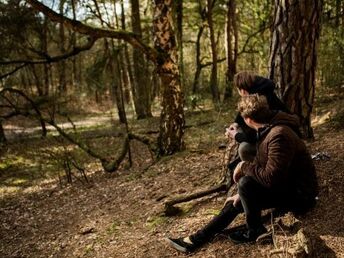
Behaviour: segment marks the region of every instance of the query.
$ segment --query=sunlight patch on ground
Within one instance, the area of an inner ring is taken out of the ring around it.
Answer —
[[[0,198],[3,199],[3,198],[8,196],[11,195],[15,195],[21,188],[22,187],[14,186],[9,186],[5,187],[1,187],[0,190]]]
[[[320,115],[315,116],[312,120],[311,125],[312,123],[312,126],[316,127],[321,125],[329,121],[331,117],[332,113],[333,112],[329,111],[327,113]]]

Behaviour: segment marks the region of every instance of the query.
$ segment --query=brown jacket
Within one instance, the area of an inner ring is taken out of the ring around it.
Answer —
[[[307,198],[314,198],[318,193],[318,186],[316,176],[315,168],[310,155],[304,143],[295,132],[299,126],[299,124],[297,116],[288,114],[283,112],[278,112],[271,120],[269,124],[265,127],[260,129],[257,133],[258,140],[256,157],[253,162],[245,162],[242,166],[242,172],[246,175],[251,176],[265,187],[277,190],[286,191],[292,193],[299,194]]]

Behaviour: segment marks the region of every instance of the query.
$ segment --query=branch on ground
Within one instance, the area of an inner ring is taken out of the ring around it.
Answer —
[[[173,205],[177,204],[190,201],[196,199],[212,194],[221,192],[225,192],[228,191],[228,186],[224,183],[223,183],[202,191],[200,191],[184,196],[177,197],[168,201],[164,202],[165,208],[165,215],[170,216],[172,216],[178,214],[180,210]]]

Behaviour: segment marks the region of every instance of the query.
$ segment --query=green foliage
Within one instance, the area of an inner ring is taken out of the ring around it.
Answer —
[[[327,0],[324,4],[323,24],[320,38],[318,66],[318,74],[319,80],[322,86],[326,87],[335,88],[341,88],[344,84],[344,75],[343,71],[344,63],[344,27],[343,29],[344,14],[342,10],[339,14],[343,17],[337,17],[336,8],[336,1]]]
[[[192,109],[190,110],[194,110],[198,108],[201,109],[202,109],[203,104],[202,106],[203,99],[201,95],[199,94],[192,94],[187,96],[187,100],[186,104]]]
[[[154,231],[155,229],[168,221],[168,218],[164,216],[154,216],[152,217],[148,217],[146,223],[146,227],[147,225],[148,229]]]
[[[109,235],[116,235],[121,228],[120,225],[121,224],[117,221],[115,221],[111,223],[106,229],[106,233]]]

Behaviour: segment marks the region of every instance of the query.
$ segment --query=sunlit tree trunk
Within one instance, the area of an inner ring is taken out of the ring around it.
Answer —
[[[151,91],[148,74],[147,62],[145,58],[143,53],[137,48],[133,48],[133,55],[134,81],[133,94],[136,113],[138,119],[147,118],[152,116],[151,109],[151,104],[150,91]],[[142,38],[142,34],[140,13],[140,9],[138,0],[131,0],[131,7],[132,13],[131,20],[134,33],[138,35],[138,37]]]
[[[214,0],[207,0],[207,19],[209,28],[210,38],[211,48],[212,62],[210,80],[210,86],[214,105],[217,109],[219,107],[220,99],[220,97],[218,88],[217,73],[218,72],[217,67],[217,50],[215,38],[215,34],[214,30],[212,12],[213,8]]]
[[[315,73],[317,61],[317,48],[320,30],[320,16],[322,8],[322,0],[275,0],[274,22],[273,27],[270,51],[270,78],[274,80],[277,84],[280,95],[291,111],[299,116],[301,123],[302,131],[305,137],[309,138],[313,138],[313,132],[311,126],[311,114],[313,106],[315,86]]]
[[[236,0],[229,0],[227,3],[226,31],[226,59],[227,63],[226,80],[226,85],[224,97],[224,101],[225,101],[232,97],[233,83],[233,79],[236,72],[236,68],[238,49],[238,33],[236,21],[237,21],[236,14]]]
[[[162,107],[160,125],[160,131],[158,140],[159,152],[160,155],[166,155],[174,153],[183,149],[184,145],[183,139],[185,122],[184,118],[183,103],[183,95],[181,89],[176,42],[173,29],[172,0],[154,0],[153,31],[154,29],[154,42],[155,48],[160,55],[157,61],[157,70],[161,78],[162,92]]]

